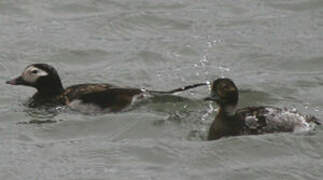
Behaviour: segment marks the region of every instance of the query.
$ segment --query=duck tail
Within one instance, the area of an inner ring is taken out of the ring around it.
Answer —
[[[202,86],[206,86],[209,85],[209,82],[205,82],[203,83],[199,83],[186,86],[174,89],[167,91],[160,91],[148,90],[146,91],[153,95],[168,95],[173,94],[179,92],[187,91],[187,90]]]
[[[308,116],[307,121],[310,122],[315,123],[316,125],[320,125],[323,123],[321,121],[314,116]]]

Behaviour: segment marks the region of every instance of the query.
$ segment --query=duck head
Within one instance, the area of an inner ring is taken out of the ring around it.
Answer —
[[[6,82],[7,84],[14,85],[22,85],[31,87],[36,88],[39,93],[44,94],[44,93],[49,94],[58,94],[62,92],[63,91],[63,87],[60,79],[56,70],[51,66],[47,64],[33,64],[28,66],[27,66],[21,75],[16,78],[13,79]]]
[[[231,114],[235,112],[235,109],[237,105],[239,97],[238,90],[238,89],[231,79],[225,78],[220,78],[214,81],[213,82],[211,88],[211,96],[206,98],[205,99],[205,100],[214,101],[226,112]]]

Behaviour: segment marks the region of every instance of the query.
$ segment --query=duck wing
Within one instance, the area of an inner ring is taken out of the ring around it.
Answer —
[[[281,132],[291,132],[308,131],[313,129],[315,124],[318,124],[318,120],[312,116],[305,116],[301,114],[294,109],[288,109],[286,108],[282,109],[274,107],[267,106],[267,107],[262,106],[260,107],[249,107],[238,110],[236,115],[238,119],[244,122],[243,133],[248,134],[259,134]]]
[[[267,126],[267,114],[268,112],[267,107],[261,106],[259,107],[248,107],[237,110],[236,115],[236,119],[237,117],[238,121],[243,122],[243,126],[241,134],[259,134],[263,133],[263,129]],[[275,110],[280,110],[277,108],[275,108]]]
[[[131,104],[134,96],[143,92],[139,89],[133,88],[122,88],[118,87],[108,84],[83,84],[79,85],[75,85],[70,87],[65,90],[64,94],[65,104],[73,108],[78,109],[77,107],[80,107],[80,104],[84,105],[88,104],[96,106],[102,109],[108,109],[113,112],[119,111]]]

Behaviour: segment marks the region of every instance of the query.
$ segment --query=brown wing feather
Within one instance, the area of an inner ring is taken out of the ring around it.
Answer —
[[[236,119],[237,117],[238,121],[244,122],[244,126],[242,130],[241,129],[241,134],[257,134],[268,133],[267,124],[266,118],[268,118],[266,116],[268,112],[268,108],[272,109],[278,112],[282,110],[281,109],[274,107],[264,106],[260,106],[258,107],[249,107],[243,108],[238,110],[236,114]]]
[[[66,104],[68,105],[74,100],[81,100],[85,104],[93,104],[98,106],[103,109],[108,108],[112,111],[118,111],[124,108],[132,102],[132,97],[143,92],[139,89],[131,88],[122,88],[109,84],[80,84],[76,85],[66,88],[65,92],[58,98]]]
[[[71,101],[80,97],[86,94],[100,92],[105,91],[113,87],[117,87],[110,84],[77,84],[79,85],[74,85],[67,88],[65,90],[61,97],[63,97],[64,100],[65,98],[66,104]]]
[[[83,103],[90,103],[95,104],[104,109],[107,108],[114,112],[122,110],[122,109],[131,104],[132,100],[134,96],[139,94],[143,92],[139,89],[121,88],[110,88],[103,91],[99,91],[88,93],[81,95],[78,99],[82,100]]]

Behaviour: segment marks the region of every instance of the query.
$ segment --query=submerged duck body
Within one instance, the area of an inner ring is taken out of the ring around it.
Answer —
[[[108,110],[114,112],[120,111],[132,103],[134,97],[143,97],[144,90],[133,88],[123,88],[109,84],[80,84],[71,86],[65,89],[63,87],[57,72],[52,66],[45,64],[34,64],[27,66],[21,76],[7,82],[7,84],[29,86],[37,89],[37,91],[30,100],[29,106],[34,107],[45,105],[67,105],[75,109],[94,109],[90,107],[95,107],[94,110]]]
[[[209,130],[208,140],[215,140],[222,137],[244,135],[252,135],[283,132],[306,132],[314,129],[315,125],[320,123],[314,116],[305,116],[299,113],[295,110],[283,109],[267,106],[253,107],[249,107],[236,110],[236,108],[238,101],[238,90],[232,80],[225,78],[215,80],[212,85],[211,96],[205,99],[215,101],[219,106],[219,110]]]

